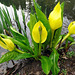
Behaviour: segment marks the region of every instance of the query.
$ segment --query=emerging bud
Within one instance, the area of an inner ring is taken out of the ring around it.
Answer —
[[[73,21],[73,23],[72,21],[68,27],[69,34],[75,34],[75,21]]]
[[[40,36],[42,33],[42,28],[43,27],[39,26],[39,30]]]
[[[54,8],[54,10],[50,13],[49,18],[49,23],[52,30],[55,30],[61,27],[62,25],[61,12],[60,2],[58,2],[58,3]]]
[[[9,39],[3,39],[1,36],[0,38],[0,46],[4,48],[5,49],[9,50],[10,51],[14,50],[15,46],[13,42]]]
[[[38,21],[34,26],[32,31],[32,35],[33,39],[36,43],[40,43],[41,40],[41,43],[44,43],[46,41],[47,37],[47,31],[42,22],[40,21]],[[40,38],[41,38],[42,39],[40,39]]]

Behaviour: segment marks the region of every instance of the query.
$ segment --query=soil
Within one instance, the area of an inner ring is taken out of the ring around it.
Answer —
[[[66,69],[66,75],[75,75],[75,57],[70,58],[64,59],[62,58],[60,62],[60,67],[61,71],[59,72],[62,72],[63,68],[65,71]],[[65,75],[65,74],[61,73],[60,74],[61,75]]]
[[[9,68],[7,69],[7,73],[4,75],[44,75],[41,67],[41,62],[40,61],[36,61],[33,59],[28,59],[20,61],[18,64],[14,64],[16,65],[12,68]]]

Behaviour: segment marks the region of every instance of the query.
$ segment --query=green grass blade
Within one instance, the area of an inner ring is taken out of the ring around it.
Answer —
[[[21,10],[22,14],[24,26],[25,31],[26,31],[26,27],[25,16],[23,9],[22,12]]]
[[[21,32],[21,26],[19,20],[17,13],[15,6],[13,6],[15,18],[16,24],[17,22],[17,27],[18,27],[20,34]]]
[[[4,17],[4,18],[7,24],[7,28],[8,27],[12,26],[11,21],[10,21],[6,11],[5,10],[5,9],[2,10]]]
[[[6,8],[5,6],[7,14],[10,22],[11,22],[11,20],[8,9],[7,10],[7,6]]]
[[[2,14],[2,9],[0,7],[0,16],[3,24],[3,28],[7,30],[7,27],[5,22],[3,12]]]
[[[0,33],[3,33],[3,29],[4,31],[2,24],[0,20]]]

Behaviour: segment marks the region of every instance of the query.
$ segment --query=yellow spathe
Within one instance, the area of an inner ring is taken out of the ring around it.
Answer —
[[[10,51],[14,50],[15,46],[13,42],[9,39],[4,39],[0,37],[2,40],[2,42],[0,39],[0,46],[4,48],[5,49],[9,50]]]
[[[40,40],[42,44],[43,43],[46,41],[47,37],[47,31],[42,22],[40,21],[38,21],[34,26],[32,31],[32,35],[33,39],[36,43],[40,43]],[[41,35],[40,32],[39,27],[41,27]],[[41,41],[40,38],[40,34],[41,36]]]
[[[60,2],[58,2],[58,3],[54,8],[52,12],[50,13],[49,18],[49,23],[52,30],[55,30],[62,26],[61,11]]]
[[[72,21],[68,27],[69,34],[75,34],[75,21],[73,21],[73,23]]]

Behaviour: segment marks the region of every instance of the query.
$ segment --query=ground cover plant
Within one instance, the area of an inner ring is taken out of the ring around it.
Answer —
[[[24,31],[21,27],[17,14],[15,6],[13,6],[14,9],[15,19],[14,19],[17,25],[18,31],[15,29],[13,27],[10,16],[9,17],[9,13],[6,7],[6,12],[5,9],[0,9],[0,15],[2,22],[0,22],[1,25],[0,29],[2,34],[0,34],[0,46],[4,48],[5,49],[10,50],[0,58],[0,63],[6,62],[10,60],[18,60],[28,58],[34,58],[34,60],[38,60],[41,61],[41,65],[43,72],[47,75],[51,72],[49,71],[51,71],[53,75],[58,75],[58,74],[60,70],[60,68],[58,66],[58,61],[60,54],[58,52],[59,50],[64,49],[64,47],[62,45],[63,42],[66,41],[65,46],[65,49],[66,48],[70,47],[73,43],[74,45],[75,43],[74,39],[69,35],[75,34],[75,21],[71,22],[68,27],[68,34],[64,35],[61,35],[62,26],[63,22],[63,14],[64,6],[64,2],[60,4],[60,2],[57,3],[53,10],[53,11],[50,12],[48,19],[47,18],[43,12],[42,13],[41,6],[38,5],[35,1],[36,0],[33,0],[35,9],[35,12],[31,12],[30,16],[30,20],[27,25],[28,25],[29,29],[30,29],[30,33],[32,41],[32,43],[30,44],[28,39],[26,31],[25,16],[24,12],[22,10],[22,14],[24,26],[24,28],[25,26]],[[50,52],[50,54],[43,55],[45,54],[43,53],[47,50],[51,51]],[[4,31],[5,29],[5,33]],[[23,35],[22,33],[23,31]]]

